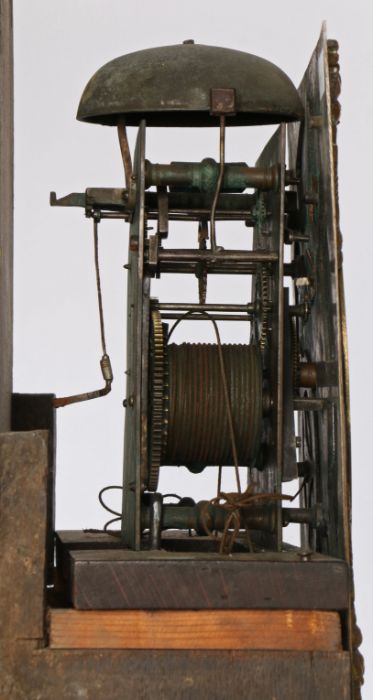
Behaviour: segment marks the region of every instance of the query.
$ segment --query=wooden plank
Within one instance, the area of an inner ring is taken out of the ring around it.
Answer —
[[[120,539],[120,530],[117,530],[115,535],[100,530],[89,529],[85,530],[58,530],[56,533],[56,539],[62,546],[80,550],[85,549],[115,548],[117,546],[123,548],[123,544]]]
[[[75,608],[84,610],[143,609],[296,609],[343,610],[348,608],[350,590],[349,569],[345,562],[318,558],[302,561],[296,553],[268,554],[235,554],[226,558],[216,554],[155,551],[151,552],[138,552],[118,550],[70,551],[70,595]]]
[[[102,530],[91,529],[83,530],[59,530],[55,533],[58,545],[66,551],[73,550],[106,549],[126,549],[120,537],[120,530],[111,530],[106,532]],[[222,558],[219,554],[219,542],[207,536],[195,535],[191,537],[188,531],[167,531],[162,532],[161,547],[163,552],[162,556],[167,556],[166,552],[180,553],[182,556],[194,553],[198,556],[205,554],[216,554],[218,558]],[[238,538],[238,542],[242,545],[236,554],[242,554],[250,560],[285,561],[299,561],[300,551],[299,547],[284,543],[282,552],[268,551],[262,551],[252,554],[247,551],[247,539],[243,536]],[[337,562],[341,560],[313,551],[310,556],[310,562],[321,561]],[[154,553],[157,558],[160,553],[144,549],[133,556],[137,558],[145,557],[150,559]]]
[[[54,554],[55,488],[56,442],[56,410],[53,405],[54,394],[23,394],[17,393],[12,395],[12,424],[11,429],[15,431],[48,430],[48,468],[47,501],[47,583],[52,584],[54,580]]]
[[[117,649],[273,649],[307,651],[342,651],[340,615],[334,612],[289,610],[285,611],[252,610],[220,611],[215,610],[193,611],[79,611],[68,609],[51,609],[49,613],[49,644],[51,648],[90,649],[104,648]]]
[[[1,650],[2,668],[0,679],[0,697],[9,700],[60,700],[76,700],[81,697],[90,700],[129,700],[138,699],[187,700],[241,698],[248,700],[287,700],[294,698],[305,700],[351,700],[349,654],[345,652],[222,651],[158,650],[93,650],[31,649],[29,643],[20,642],[12,646],[8,644]]]
[[[48,431],[31,431],[0,434],[0,537],[2,553],[0,560],[0,602],[1,636],[12,639],[23,638],[42,639],[44,635],[44,602],[46,587],[45,573],[48,468]]]

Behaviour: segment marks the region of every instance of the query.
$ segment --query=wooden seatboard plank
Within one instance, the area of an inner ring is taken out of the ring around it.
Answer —
[[[84,549],[89,551],[97,549],[124,549],[119,530],[115,535],[103,531],[91,530],[70,530],[58,531],[55,533],[57,577],[60,581],[64,581],[68,580],[70,573],[70,559],[69,555],[70,551],[78,549],[80,550]]]
[[[120,531],[105,532],[101,530],[89,529],[85,530],[59,530],[55,533],[57,542],[62,549],[86,551],[88,556],[88,550],[101,549],[121,549],[124,558],[133,559],[158,559],[170,558],[170,551],[172,551],[172,557],[181,558],[198,558],[202,559],[206,557],[219,559],[226,558],[219,553],[219,543],[206,536],[192,536],[179,530],[176,536],[174,531],[166,531],[162,533],[162,548],[158,550],[150,550],[145,548],[139,551],[135,551],[125,547],[120,537]],[[300,556],[304,556],[300,548],[283,542],[283,548],[282,552],[261,550],[253,553],[246,551],[233,552],[233,557],[249,561],[255,560],[264,561],[299,561]],[[312,552],[308,555],[309,561],[317,561],[340,562],[338,558],[328,556],[319,552]],[[201,548],[204,541],[207,545],[206,552]],[[242,538],[247,545],[247,539]],[[196,549],[191,549],[196,545]]]
[[[344,610],[348,608],[350,589],[349,569],[345,562],[324,560],[306,561],[288,554],[282,559],[274,561],[251,559],[239,554],[227,557],[212,555],[195,556],[178,553],[139,553],[122,550],[108,550],[80,551],[70,551],[70,596],[74,607],[81,610],[178,609],[269,609]]]
[[[118,529],[114,534],[104,531],[92,529],[87,529],[85,530],[58,530],[56,533],[56,540],[63,546],[82,549],[86,548],[95,547],[99,548],[102,546],[114,547],[118,545],[124,548],[120,538],[120,532]]]
[[[111,548],[106,547],[89,549],[84,546],[76,550],[81,560],[102,562],[111,560],[127,562],[139,562],[156,561],[160,562],[187,561],[211,562],[215,561],[248,562],[270,562],[282,563],[286,562],[313,565],[318,563],[329,564],[341,564],[346,569],[345,561],[337,558],[331,557],[318,553],[305,554],[300,551],[296,552],[292,551],[277,552],[269,551],[252,553],[248,552],[237,552],[226,555],[218,552],[186,551],[176,551],[170,552],[166,549],[156,550],[145,550],[137,551],[121,547]]]
[[[51,609],[49,615],[49,644],[50,648],[101,649],[235,649],[322,651],[342,651],[340,615],[336,612],[288,610],[284,611],[250,610],[223,611],[219,610],[189,611],[78,611],[70,609]]]
[[[60,531],[56,532],[56,539],[61,550],[68,551],[68,549],[94,549],[117,548],[124,549],[124,546],[120,531],[105,532],[91,529],[93,530],[71,531]],[[206,536],[195,535],[190,536],[188,531],[179,531],[175,537],[175,531],[163,531],[161,539],[161,546],[162,550],[170,551],[212,553],[218,553],[220,544],[217,539]],[[234,552],[247,552],[247,538],[243,538],[238,537],[234,546]],[[143,550],[148,551],[149,541],[144,538],[142,544]]]

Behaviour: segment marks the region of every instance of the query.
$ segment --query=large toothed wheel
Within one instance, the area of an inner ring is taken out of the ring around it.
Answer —
[[[164,422],[165,378],[165,353],[164,328],[159,311],[153,310],[151,314],[150,353],[149,381],[150,391],[149,401],[150,415],[149,456],[148,489],[152,491],[156,490],[158,484],[159,470],[161,463],[165,427]]]

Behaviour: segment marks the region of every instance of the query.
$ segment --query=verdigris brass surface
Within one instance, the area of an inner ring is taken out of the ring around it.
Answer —
[[[116,125],[119,115],[124,115],[128,125],[138,125],[143,118],[149,126],[209,126],[219,122],[219,118],[211,116],[210,94],[211,88],[233,87],[236,92],[236,115],[227,117],[227,125],[268,124],[301,119],[303,115],[303,106],[295,87],[285,73],[272,63],[254,55],[236,50],[190,43],[178,45],[147,49],[122,56],[106,64],[96,72],[87,85],[81,99],[77,115],[78,120],[105,124]]]

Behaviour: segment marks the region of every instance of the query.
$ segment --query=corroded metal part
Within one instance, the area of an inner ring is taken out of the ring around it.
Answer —
[[[168,423],[168,435],[162,460],[162,464],[175,465],[183,464],[192,470],[199,470],[206,465],[233,465],[232,449],[228,426],[227,413],[224,397],[217,345],[184,343],[179,345],[172,344],[167,347],[167,359],[169,376]],[[260,354],[256,346],[246,345],[222,345],[225,369],[228,382],[238,456],[240,465],[253,465],[257,454],[261,432],[262,412],[262,374]]]
[[[294,168],[298,167],[301,179],[300,192],[300,220],[303,232],[307,234],[308,240],[296,242],[296,254],[305,261],[305,270],[295,282],[295,307],[309,306],[308,317],[298,316],[300,343],[303,361],[299,367],[299,387],[314,387],[314,398],[327,399],[328,403],[322,412],[303,413],[299,428],[302,439],[302,459],[314,459],[317,466],[312,487],[306,489],[306,498],[322,500],[331,514],[327,535],[317,540],[312,532],[307,545],[331,555],[350,559],[348,459],[349,429],[346,413],[346,370],[343,365],[343,327],[345,323],[342,292],[341,240],[339,230],[335,170],[336,149],[331,136],[335,128],[326,35],[324,29],[299,89],[303,100],[309,107],[302,131],[294,125],[289,125],[289,165]],[[296,398],[304,398],[304,391],[300,389]],[[314,125],[314,115],[318,117],[318,129]]]
[[[128,396],[125,423],[123,512],[125,516],[122,525],[123,542],[133,549],[140,549],[140,499],[147,456],[147,366],[142,363],[143,356],[147,356],[149,324],[149,284],[144,278],[144,270],[143,266],[145,225],[144,214],[144,186],[145,182],[144,169],[145,135],[145,125],[143,122],[139,128],[134,160],[134,174],[138,181],[136,206],[130,229],[128,261],[128,285],[127,296],[128,302],[127,325],[127,378],[126,395]]]
[[[289,161],[291,167],[298,166],[301,176],[300,219],[309,242],[297,242],[297,257],[308,262],[306,271],[315,292],[308,321],[300,324],[300,340],[306,359],[311,358],[317,367],[334,365],[333,372],[328,372],[314,392],[314,400],[324,400],[324,408],[319,411],[304,410],[300,416],[299,431],[302,441],[301,460],[312,460],[316,458],[316,468],[312,479],[302,494],[303,503],[311,504],[321,498],[329,513],[329,525],[323,537],[303,527],[303,544],[351,562],[351,467],[348,362],[342,262],[342,239],[339,222],[337,162],[337,126],[340,115],[340,82],[337,41],[327,41],[325,24],[320,38],[299,89],[300,94],[308,109],[303,129],[289,124]],[[361,700],[360,686],[363,681],[363,661],[358,649],[362,638],[356,622],[352,597],[347,618],[347,630],[353,670],[352,679],[354,700]],[[307,285],[295,285],[295,291],[298,303],[302,303],[309,292]]]
[[[263,263],[274,255],[278,261],[267,281],[268,285],[265,295],[271,304],[270,325],[263,329],[264,314],[262,309],[252,325],[252,341],[258,343],[261,336],[268,339],[267,344],[262,344],[263,366],[273,402],[272,408],[264,422],[264,440],[266,444],[266,453],[264,458],[265,468],[260,471],[252,468],[250,478],[256,484],[259,491],[265,493],[281,493],[281,483],[287,471],[287,462],[285,453],[284,434],[284,298],[283,290],[284,258],[285,163],[285,125],[280,125],[260,155],[255,167],[266,168],[277,165],[281,184],[279,190],[259,193],[257,206],[262,211],[267,213],[267,217],[259,216],[254,230],[253,249],[261,250]],[[268,535],[263,543],[270,548],[280,550],[282,546],[282,529],[281,506],[278,501],[277,508],[277,530],[274,536]],[[262,305],[263,290],[258,267],[252,283],[252,303]]]
[[[168,186],[172,189],[176,189],[215,193],[219,175],[219,164],[213,158],[206,158],[199,162],[173,162],[169,164],[159,164],[146,161],[145,166],[146,187],[155,186]],[[250,167],[245,163],[225,163],[221,186],[221,192],[241,193],[248,188],[258,188],[266,190],[278,187],[278,168],[258,168]],[[295,174],[287,172],[287,181],[292,182]]]
[[[211,126],[219,123],[219,117],[211,115],[211,88],[233,87],[236,92],[236,115],[227,117],[227,125],[268,124],[303,119],[303,107],[296,88],[286,74],[271,62],[245,52],[193,43],[153,48],[135,52],[112,60],[97,71],[86,86],[79,105],[77,118],[82,121],[116,125],[120,115],[125,116],[127,125],[137,125],[144,118],[149,126]]]
[[[202,501],[193,505],[167,504],[162,506],[159,527],[163,529],[193,530],[202,534],[206,533],[206,522],[211,531],[223,532],[230,512],[222,505],[209,505],[206,510],[206,501]],[[242,529],[259,530],[274,533],[276,529],[276,520],[277,510],[274,503],[255,504],[242,508],[239,514]],[[306,524],[313,528],[320,529],[325,527],[324,515],[321,507],[317,504],[309,508],[282,508],[281,512],[284,528],[291,523],[299,523]],[[142,509],[142,523],[144,528],[152,528],[153,518],[153,497],[160,494],[152,494],[151,503]]]
[[[150,382],[149,391],[149,465],[148,482],[147,486],[150,491],[155,491],[157,487],[161,460],[163,443],[164,423],[165,383],[165,352],[164,331],[161,316],[158,310],[152,310],[151,315],[150,350],[149,373]]]

